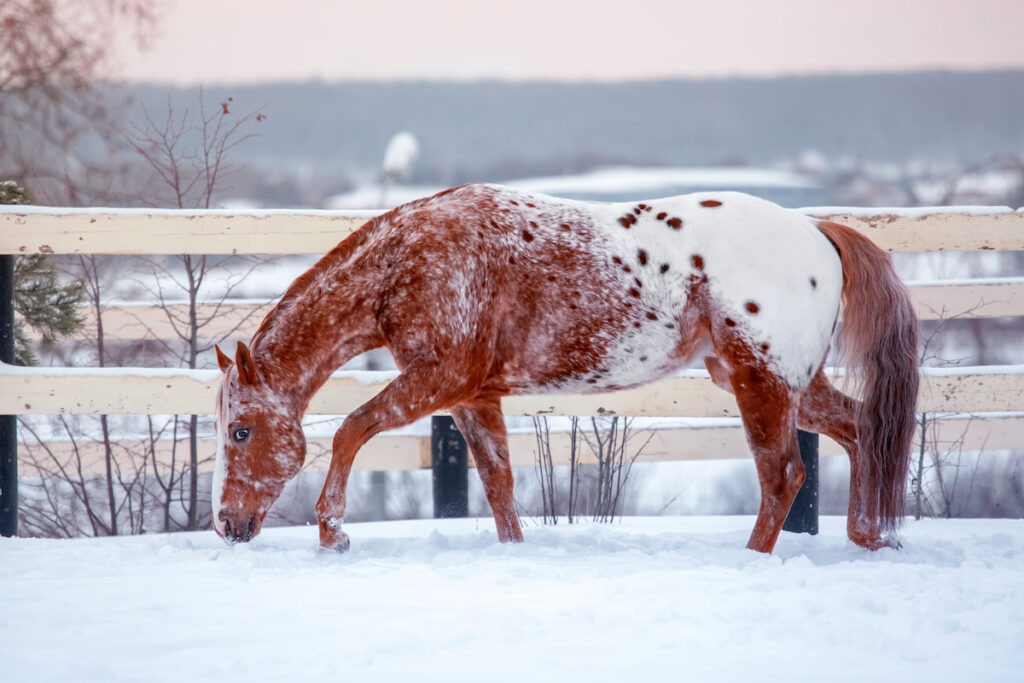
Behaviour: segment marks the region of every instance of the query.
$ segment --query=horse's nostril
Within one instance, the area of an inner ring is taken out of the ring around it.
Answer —
[[[244,542],[250,541],[254,535],[256,524],[256,520],[255,515],[249,514],[248,521],[245,530],[241,537]]]

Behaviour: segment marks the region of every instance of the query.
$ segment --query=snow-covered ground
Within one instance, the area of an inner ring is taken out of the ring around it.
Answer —
[[[750,517],[629,518],[615,525],[526,526],[527,543],[516,546],[498,545],[490,519],[348,524],[353,543],[347,555],[320,554],[315,527],[269,528],[250,545],[227,547],[210,532],[66,541],[0,538],[0,660],[5,681],[369,681],[693,680],[698,681],[1020,681],[1024,663],[1024,520],[932,520],[907,523],[903,550],[862,551],[845,540],[844,518],[823,518],[819,537],[783,534],[773,557],[742,549],[753,521]]]

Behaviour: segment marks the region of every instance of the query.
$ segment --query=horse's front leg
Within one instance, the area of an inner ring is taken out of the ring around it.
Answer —
[[[335,435],[332,446],[332,457],[324,487],[316,505],[316,511],[319,524],[320,546],[325,549],[343,552],[348,551],[350,543],[349,537],[341,528],[346,508],[346,494],[348,480],[356,453],[361,444],[352,449],[351,427],[347,418]]]
[[[500,403],[500,397],[480,397],[452,408],[452,414],[473,455],[476,467],[495,520],[498,538],[502,542],[520,542],[524,541],[513,495],[514,483],[511,469],[506,429]]]
[[[480,389],[454,378],[436,363],[408,367],[376,396],[347,417],[333,439],[332,457],[323,490],[316,505],[321,548],[344,552],[349,546],[348,536],[341,529],[346,507],[346,493],[348,480],[355,457],[361,447],[376,434],[405,425],[439,410],[445,409],[474,395]]]

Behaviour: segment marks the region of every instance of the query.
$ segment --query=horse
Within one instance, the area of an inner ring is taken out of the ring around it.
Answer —
[[[373,436],[441,410],[450,410],[471,451],[502,542],[521,542],[523,535],[516,509],[501,398],[516,394],[605,392],[644,385],[676,371],[702,356],[713,383],[734,395],[760,480],[761,503],[747,547],[770,554],[805,473],[795,437],[798,428],[829,435],[846,449],[852,463],[847,534],[858,545],[872,550],[896,543],[891,535],[902,521],[918,384],[916,315],[887,253],[852,228],[813,218],[739,192],[706,192],[631,203],[576,202],[490,184],[469,184],[403,205],[366,222],[294,281],[246,345],[239,341],[233,361],[217,346],[217,362],[223,374],[216,405],[217,452],[212,489],[213,528],[228,542],[246,542],[256,536],[271,505],[303,464],[306,446],[300,421],[312,396],[336,369],[359,353],[385,345],[401,371],[380,393],[347,416],[333,438],[332,457],[316,510],[322,549],[347,551],[350,539],[342,529],[348,477],[357,451]],[[841,392],[825,375],[824,364],[836,336],[852,383]]]

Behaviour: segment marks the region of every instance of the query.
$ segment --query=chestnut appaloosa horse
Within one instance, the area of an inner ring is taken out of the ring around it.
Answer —
[[[234,361],[216,349],[223,378],[216,408],[218,445],[213,486],[213,526],[228,541],[248,541],[258,533],[269,508],[304,462],[305,441],[300,422],[311,397],[335,369],[360,352],[386,345],[402,372],[376,396],[346,417],[333,439],[333,455],[316,511],[322,548],[346,550],[350,541],[341,528],[346,505],[346,485],[356,452],[372,436],[448,408],[472,451],[502,541],[522,541],[500,399],[511,394],[604,392],[641,385],[668,375],[701,354],[715,384],[735,395],[759,476],[763,500],[747,547],[770,553],[805,474],[797,447],[796,428],[827,434],[848,450],[851,466],[848,537],[871,550],[889,544],[883,535],[901,522],[917,392],[917,319],[887,254],[856,231],[734,192],[703,193],[632,203],[607,204],[572,201],[474,183],[401,206],[367,222],[293,283],[247,345],[239,343]],[[838,335],[860,399],[836,391],[822,371],[842,303],[843,324]]]

